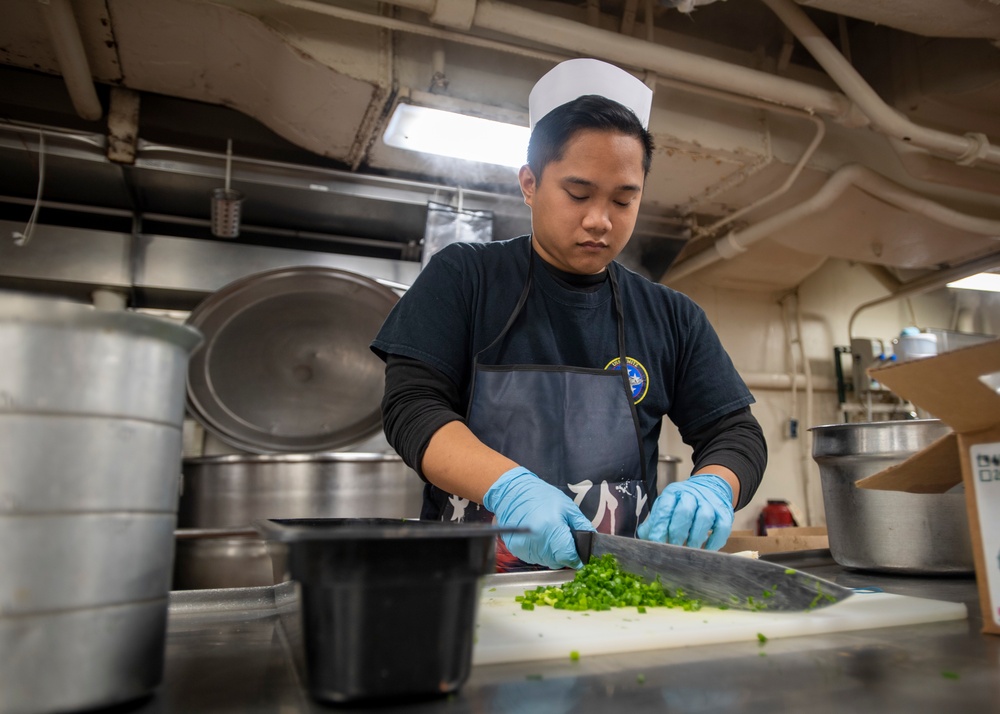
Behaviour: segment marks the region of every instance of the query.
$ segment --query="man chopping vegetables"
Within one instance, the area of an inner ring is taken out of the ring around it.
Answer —
[[[505,534],[497,557],[499,569],[581,567],[570,530],[594,530],[695,547],[721,549],[731,532],[735,509],[747,505],[759,485],[766,462],[766,443],[750,408],[754,400],[701,309],[686,296],[628,270],[614,260],[631,238],[654,148],[648,126],[653,91],[626,71],[591,58],[562,62],[538,81],[529,97],[531,133],[526,163],[519,171],[519,186],[531,213],[531,234],[505,241],[451,244],[436,254],[393,309],[371,347],[387,363],[382,423],[389,443],[426,482],[421,518],[451,521],[482,521],[531,529],[528,534]],[[693,475],[656,493],[657,444],[664,415],[672,421],[693,451]]]

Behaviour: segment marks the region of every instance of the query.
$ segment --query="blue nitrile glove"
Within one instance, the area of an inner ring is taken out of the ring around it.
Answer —
[[[496,516],[498,525],[529,528],[531,533],[503,534],[502,538],[510,552],[525,562],[538,564],[554,569],[565,567],[578,568],[582,566],[570,529],[593,531],[594,527],[569,496],[559,489],[547,483],[530,471],[522,467],[515,467],[504,473],[486,492],[483,505]]]
[[[647,540],[695,547],[718,550],[725,544],[731,532],[734,519],[734,510],[732,504],[732,488],[723,478],[710,474],[698,474],[684,481],[669,484],[655,501],[650,514],[637,530],[638,537]]]

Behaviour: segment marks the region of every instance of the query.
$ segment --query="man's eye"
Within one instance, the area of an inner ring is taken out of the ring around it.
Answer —
[[[577,201],[582,201],[587,200],[588,196],[585,195],[581,196],[576,195],[571,193],[572,192],[567,192],[567,193],[572,200]]]
[[[621,207],[629,207],[632,201],[628,200],[629,201],[614,201],[615,204]]]

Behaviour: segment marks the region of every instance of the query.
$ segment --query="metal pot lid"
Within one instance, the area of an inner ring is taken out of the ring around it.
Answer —
[[[251,275],[226,285],[199,304],[186,322],[202,331],[206,341],[190,360],[187,384],[188,410],[204,427],[229,444],[254,453],[327,451],[338,449],[371,437],[381,429],[380,404],[384,388],[384,365],[368,346],[398,298],[394,292],[369,278],[343,270],[314,266],[280,268]]]

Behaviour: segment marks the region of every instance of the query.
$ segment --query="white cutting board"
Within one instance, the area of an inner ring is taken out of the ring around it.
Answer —
[[[639,614],[635,608],[616,608],[609,611],[574,612],[538,606],[532,611],[523,610],[513,598],[528,589],[525,583],[500,584],[489,582],[484,585],[478,612],[473,664],[491,664],[568,658],[573,650],[583,656],[745,641],[758,641],[758,632],[770,639],[875,628],[910,625],[967,618],[966,605],[878,592],[858,592],[840,603],[808,612],[752,612],[704,607],[696,612],[664,608],[647,608],[646,614]]]

